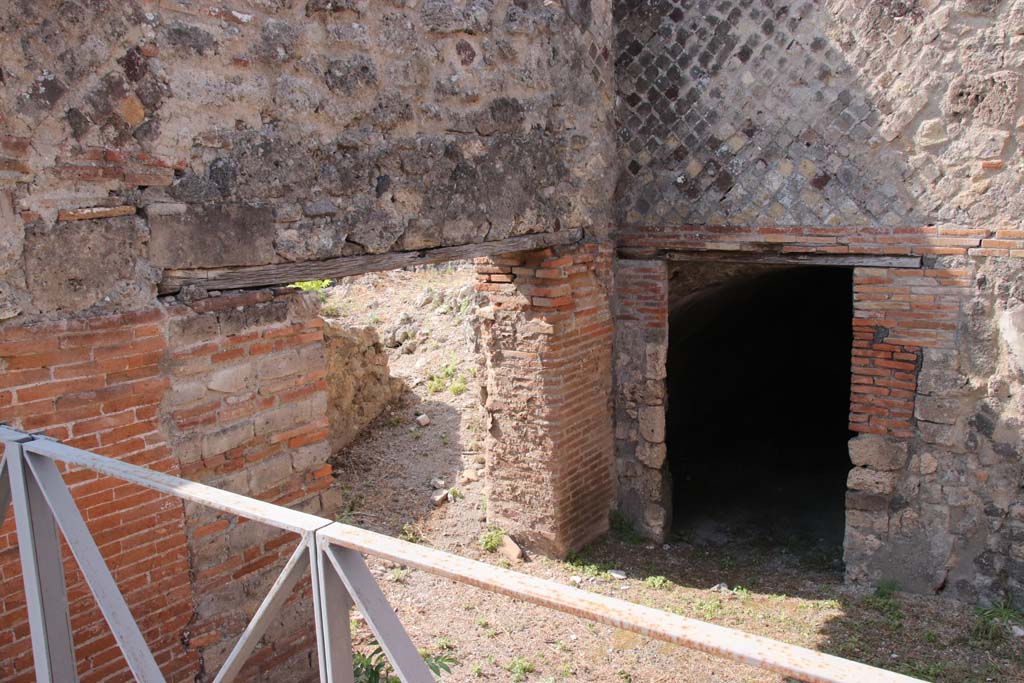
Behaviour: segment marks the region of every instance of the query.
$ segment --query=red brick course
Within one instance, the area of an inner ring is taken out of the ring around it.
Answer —
[[[155,412],[170,383],[160,376],[160,362],[166,349],[165,316],[158,308],[133,313],[0,330],[0,383],[8,400],[0,403],[0,419],[18,428],[38,431],[71,444],[171,474],[179,474],[178,463],[163,437]],[[182,637],[193,617],[193,592],[190,582],[183,507],[180,500],[80,469],[65,476],[74,497],[168,681],[192,681],[200,668],[197,653],[184,645]],[[0,679],[13,683],[35,680],[15,530],[11,515],[0,530],[0,568],[4,598],[0,606]],[[123,659],[72,557],[64,546],[65,567],[79,669],[83,683],[129,680]]]
[[[323,355],[323,323],[297,290],[264,290],[232,293],[170,308],[171,332],[168,372],[172,386],[163,407],[171,442],[179,458],[183,477],[315,514],[334,512],[325,500],[334,481],[329,456],[326,410],[326,367]],[[201,653],[207,671],[215,671],[227,653],[225,646],[237,638],[299,540],[296,535],[207,509],[190,509],[185,522],[194,570],[197,613],[189,631],[190,645]],[[285,625],[249,661],[241,678],[261,673],[282,681],[316,680],[315,638],[307,581],[286,609]]]
[[[850,429],[858,432],[886,435],[909,439],[913,434],[915,397],[924,348],[953,349],[961,303],[970,290],[971,278],[968,270],[856,268],[854,272],[854,340],[852,354],[852,376]]]
[[[1015,230],[985,229],[966,229],[953,226],[889,227],[800,227],[684,226],[680,227],[638,227],[624,228],[617,233],[617,246],[621,248],[705,251],[776,252],[786,254],[808,254],[898,256],[1024,256],[1024,234]]]
[[[324,512],[333,479],[328,459],[321,321],[295,290],[232,293],[193,304],[0,330],[0,419],[20,429],[36,430],[80,448],[315,513]],[[65,479],[168,681],[193,681],[200,671],[215,672],[297,542],[294,536],[86,471],[72,471]],[[16,683],[35,680],[13,520],[0,529],[0,579],[4,588],[0,612],[0,680]],[[82,681],[97,683],[130,680],[125,664],[72,558],[65,552],[70,606]],[[315,648],[307,589],[286,608],[286,629],[254,654],[246,672],[263,672],[283,681],[316,679],[308,654]],[[240,384],[232,373],[249,378]]]

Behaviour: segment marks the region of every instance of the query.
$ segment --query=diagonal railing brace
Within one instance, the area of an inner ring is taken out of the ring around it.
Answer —
[[[138,683],[166,683],[164,678],[138,626],[112,576],[66,485],[52,460],[32,453],[26,449],[23,459],[27,464],[63,534],[130,669]]]

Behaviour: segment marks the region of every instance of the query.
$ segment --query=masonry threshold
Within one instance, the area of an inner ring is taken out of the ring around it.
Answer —
[[[819,569],[841,570],[846,479],[850,466],[847,452],[852,331],[852,269],[838,267],[732,266],[727,280],[706,264],[700,267],[681,265],[692,292],[672,301],[669,332],[667,434],[668,456],[673,475],[674,535],[699,545],[727,546],[813,559]],[[715,281],[709,286],[699,285],[702,267]]]

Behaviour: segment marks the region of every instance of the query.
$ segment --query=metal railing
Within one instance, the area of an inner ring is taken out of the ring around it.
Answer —
[[[137,682],[164,683],[164,678],[54,462],[77,466],[300,535],[300,542],[217,674],[214,683],[231,683],[307,569],[311,576],[320,677],[323,683],[352,683],[353,661],[349,611],[354,606],[360,610],[403,683],[431,683],[435,680],[366,565],[362,554],[373,555],[507,596],[650,637],[777,672],[810,683],[910,683],[916,679],[797,646],[668,613],[465,558],[157,472],[0,426],[0,440],[6,447],[0,465],[0,523],[13,502],[37,679],[41,683],[69,683],[77,680],[73,642],[58,532],[62,532]]]

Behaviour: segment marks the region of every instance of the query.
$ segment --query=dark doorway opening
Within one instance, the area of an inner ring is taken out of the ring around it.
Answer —
[[[674,297],[669,330],[667,440],[673,479],[674,531],[697,542],[718,545],[752,543],[812,554],[840,569],[845,519],[846,478],[850,468],[847,443],[852,435],[848,428],[853,307],[852,269],[819,267],[761,268],[738,270],[723,282],[721,269],[707,286],[693,287],[692,278],[682,295]]]

